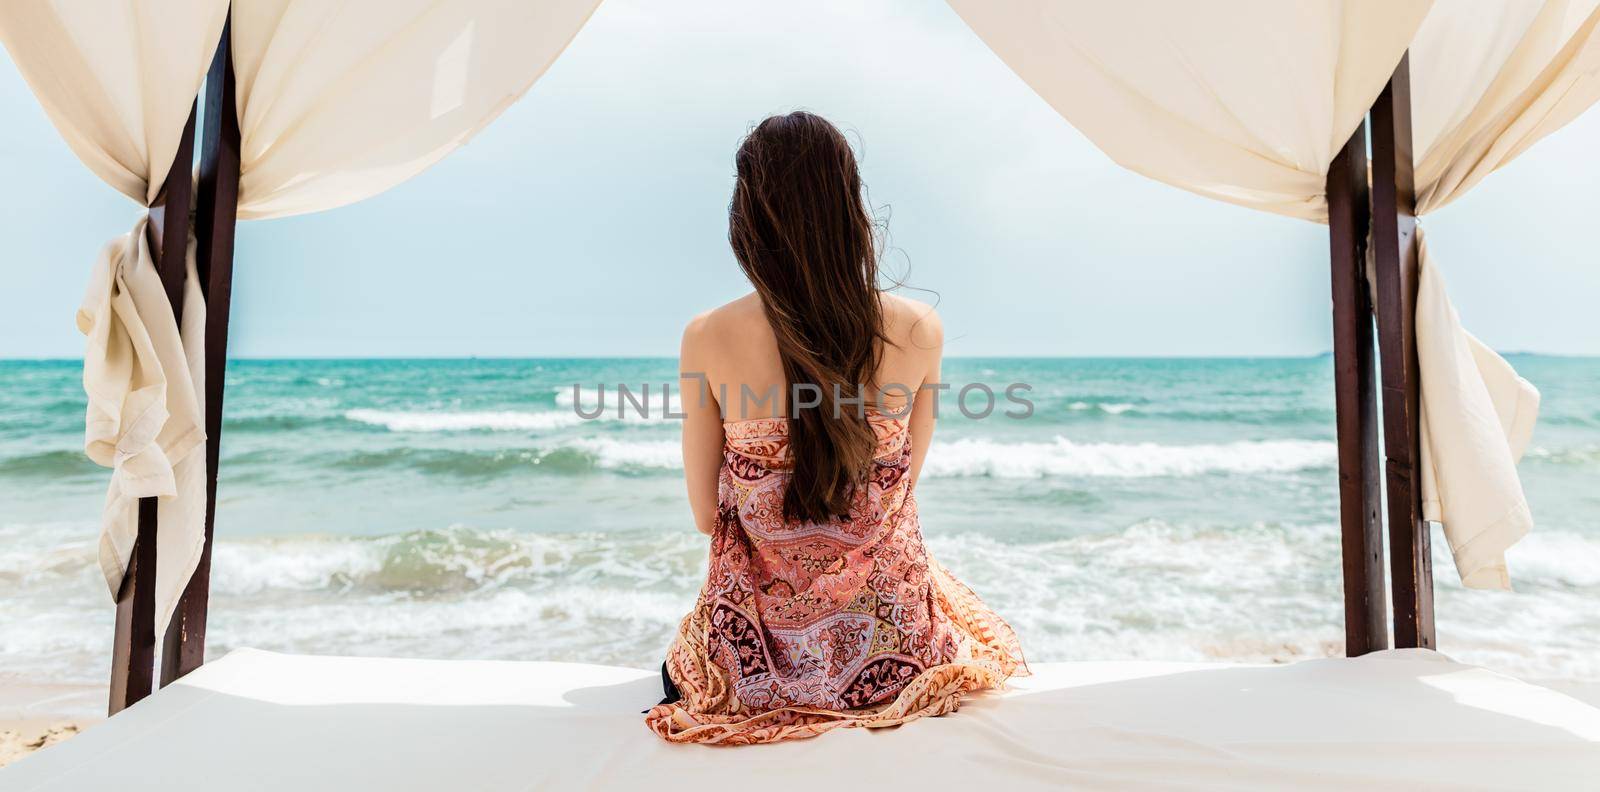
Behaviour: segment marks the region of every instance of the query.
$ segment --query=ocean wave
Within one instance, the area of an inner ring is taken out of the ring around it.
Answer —
[[[1130,403],[1116,402],[1105,403],[1097,402],[1075,401],[1068,404],[1068,409],[1075,412],[1088,411],[1097,411],[1110,415],[1118,415],[1135,409],[1136,405]]]
[[[217,544],[218,575],[213,575],[213,588],[226,595],[251,596],[270,591],[317,591],[397,593],[434,597],[507,586],[569,585],[574,586],[605,584],[630,587],[676,584],[693,579],[704,554],[704,539],[689,531],[613,536],[600,533],[546,534],[454,526],[440,530],[426,530],[372,537],[313,536],[244,540]]]
[[[1178,410],[1148,413],[1152,416],[1175,421],[1203,423],[1233,423],[1250,425],[1269,426],[1304,424],[1314,424],[1331,427],[1336,417],[1333,407],[1290,407],[1269,409],[1229,408],[1190,410]]]
[[[600,467],[594,455],[578,448],[465,450],[399,447],[372,451],[355,452],[329,459],[328,464],[335,468],[359,471],[393,469],[412,469],[424,474],[468,478],[488,478],[519,473],[581,474],[594,471]]]
[[[1216,474],[1283,473],[1327,468],[1335,464],[1335,444],[1321,441],[1280,440],[1201,445],[1078,443],[1059,437],[1052,442],[1004,442],[971,438],[935,443],[925,462],[924,475],[930,478],[1114,478],[1183,477]],[[674,473],[682,469],[680,440],[634,439],[601,436],[552,440],[549,444],[516,449],[483,449],[471,450],[400,447],[357,452],[331,458],[327,463],[339,469],[367,470],[405,468],[432,475],[449,475],[469,478],[528,473],[580,474],[602,472],[649,474]]]
[[[970,532],[929,535],[929,550],[1017,627],[1031,656],[1043,660],[1126,658],[1275,662],[1340,653],[1338,528],[1330,523],[1200,524],[1149,519],[1115,530],[1026,542]],[[247,540],[218,560],[225,595],[250,600],[277,592],[323,591],[356,601],[329,607],[351,617],[400,594],[399,614],[355,630],[357,634],[396,636],[437,647],[437,631],[471,630],[486,635],[494,653],[525,644],[504,630],[555,637],[538,652],[646,666],[655,659],[704,577],[705,539],[686,529],[655,532],[535,534],[456,527],[368,539],[292,540],[274,545]],[[1600,675],[1600,661],[1564,650],[1573,634],[1594,634],[1587,607],[1600,581],[1600,538],[1552,530],[1531,536],[1512,549],[1509,558],[1521,595],[1489,602],[1459,585],[1443,541],[1434,544],[1439,606],[1452,625],[1452,653],[1503,667],[1544,674]],[[309,627],[327,640],[348,640],[332,627],[352,621],[339,618]],[[1515,645],[1546,649],[1525,655],[1505,650]]]
[[[673,416],[682,416],[682,405],[675,392],[664,407],[660,390],[652,389],[647,400],[639,393],[634,393],[633,401],[624,399],[614,390],[610,390],[602,397],[594,391],[580,393],[575,402],[571,388],[555,390],[554,401],[558,408],[553,410],[441,411],[351,409],[342,414],[345,419],[357,423],[383,427],[389,431],[415,433],[489,431],[498,432],[536,432],[575,426],[591,421],[658,422],[679,420],[663,411],[670,408]]]
[[[659,424],[681,419],[684,403],[675,391],[663,408],[661,391],[652,389],[647,400],[635,393],[635,401],[622,401],[614,389],[607,389],[603,398],[596,389],[582,389],[575,398],[571,388],[553,390],[554,409],[453,411],[358,408],[342,412],[343,420],[400,433],[476,432],[536,432],[580,425],[586,422],[633,422]],[[1058,405],[1036,405],[1035,419],[1135,419],[1186,422],[1224,422],[1268,426],[1331,422],[1333,410],[1319,407],[1276,409],[1172,409],[1125,401],[1091,401],[1077,400]],[[329,418],[299,413],[273,413],[230,418],[226,428],[241,431],[295,430],[326,423]],[[952,406],[940,409],[947,419],[961,420],[964,416]]]
[[[682,470],[682,445],[680,440],[622,440],[601,437],[571,440],[568,447],[590,454],[599,468],[610,470]]]
[[[1539,416],[1539,423],[1549,426],[1600,426],[1600,410],[1591,414],[1569,413],[1552,413]]]
[[[34,409],[39,413],[53,416],[80,416],[84,414],[87,405],[86,398],[55,399]]]
[[[1508,551],[1508,567],[1519,590],[1532,586],[1576,589],[1583,588],[1600,588],[1600,539],[1562,531],[1542,531],[1536,530]]]
[[[99,526],[97,522],[56,521],[39,523],[0,523],[0,581],[13,586],[22,586],[30,581],[98,574],[95,558]]]
[[[586,661],[648,667],[655,665],[705,577],[706,540],[686,527],[653,531],[536,533],[456,526],[380,536],[229,537],[217,543],[213,578],[213,649],[244,645],[299,652]],[[1328,523],[1203,524],[1148,519],[1117,529],[1062,535],[1032,542],[976,531],[927,535],[928,550],[1016,627],[1030,659],[1041,661],[1135,659],[1272,662],[1339,654],[1341,645],[1338,526]],[[1528,536],[1508,556],[1519,595],[1487,598],[1459,587],[1443,542],[1434,543],[1440,622],[1448,621],[1451,656],[1534,677],[1600,677],[1591,606],[1600,578],[1600,537],[1553,531]],[[93,525],[28,526],[0,524],[0,538],[56,537],[24,547],[0,544],[0,579],[15,587],[17,607],[0,612],[0,651],[10,671],[49,680],[98,680],[104,661],[104,596],[94,564]]]
[[[1052,442],[1003,443],[984,439],[964,439],[935,444],[929,452],[923,472],[930,477],[992,477],[996,478],[1193,476],[1214,473],[1268,473],[1327,468],[1336,462],[1336,444],[1321,441],[1285,440],[1196,445],[1076,443],[1059,436]]]
[[[337,469],[358,471],[396,469],[411,469],[424,474],[469,478],[488,478],[519,473],[573,475],[606,471],[625,473],[641,473],[681,470],[681,445],[678,441],[620,440],[602,437],[568,439],[545,446],[467,450],[444,448],[393,447],[378,450],[353,452],[327,458],[326,464]]]
[[[55,450],[4,458],[0,458],[0,476],[35,477],[80,476],[108,472],[89,459],[81,449],[72,450]]]
[[[1590,445],[1550,449],[1545,447],[1535,447],[1528,449],[1524,455],[1526,459],[1539,461],[1557,465],[1586,465],[1600,463],[1600,445]]]
[[[482,411],[460,412],[399,411],[368,409],[352,409],[344,413],[345,419],[358,423],[384,427],[393,432],[530,431],[540,431],[576,425],[583,419],[572,411]]]
[[[1253,408],[1236,406],[1194,409],[1121,401],[1074,400],[1066,403],[1064,408],[1074,419],[1113,418],[1156,420],[1189,423],[1215,423],[1222,422],[1261,426],[1274,426],[1332,422],[1335,413],[1331,407],[1271,407]],[[1052,408],[1041,407],[1035,416],[1047,416]]]
[[[298,430],[328,424],[333,419],[326,417],[302,414],[280,413],[261,413],[226,417],[223,428],[225,433],[238,432],[277,432]]]

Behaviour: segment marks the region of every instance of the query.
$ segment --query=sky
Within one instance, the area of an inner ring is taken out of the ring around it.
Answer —
[[[888,221],[892,244],[883,267],[943,314],[949,355],[1121,356],[1313,355],[1331,347],[1326,227],[1215,202],[1138,176],[1111,163],[1006,68],[944,3],[928,0],[841,2],[608,0],[534,88],[472,142],[417,178],[365,202],[313,215],[242,223],[238,231],[230,351],[235,357],[673,356],[687,317],[748,292],[725,242],[736,144],[764,115],[804,108],[833,119],[857,145],[871,203]],[[1430,243],[1466,326],[1498,350],[1600,355],[1600,109],[1547,139],[1453,205],[1425,218]],[[97,250],[134,223],[140,208],[92,175],[65,147],[6,55],[0,57],[0,358],[80,357],[83,342],[72,321]]]

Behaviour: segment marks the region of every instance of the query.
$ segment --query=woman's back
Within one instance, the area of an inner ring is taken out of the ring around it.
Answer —
[[[785,512],[785,497],[795,474],[788,415],[782,410],[744,417],[714,418],[720,443],[707,577],[695,607],[682,623],[663,669],[680,697],[651,709],[646,722],[661,736],[672,741],[741,744],[809,737],[842,725],[881,727],[954,710],[965,693],[1002,684],[1022,663],[1020,646],[1012,629],[926,552],[914,495],[913,460],[922,458],[910,416],[869,409],[863,417],[873,436],[871,464],[842,510],[820,519],[799,519]],[[706,342],[744,353],[713,361],[706,374],[714,392],[762,389],[760,333],[713,312],[700,330]],[[880,369],[884,383],[902,370],[913,389],[922,381],[915,355],[887,359]]]
[[[841,725],[886,726],[955,709],[963,694],[999,685],[1022,664],[1020,649],[1011,628],[926,553],[916,508],[915,481],[933,431],[943,329],[931,307],[878,290],[875,243],[853,155],[839,131],[813,115],[797,113],[765,120],[746,140],[737,156],[738,178],[730,211],[730,243],[755,293],[694,318],[685,330],[680,360],[683,381],[685,478],[696,527],[712,537],[708,575],[695,606],[683,620],[664,666],[670,698],[647,713],[648,726],[671,741],[737,744],[812,736]]]
[[[788,384],[776,338],[758,294],[752,293],[694,318],[685,332],[685,355],[701,366],[695,373],[704,375],[713,395],[727,394],[727,402],[719,402],[725,421],[786,415],[789,402]],[[902,413],[917,389],[937,383],[942,342],[942,326],[936,311],[924,303],[887,293],[880,293],[886,337],[872,382],[864,383],[872,392],[867,405],[888,413]]]

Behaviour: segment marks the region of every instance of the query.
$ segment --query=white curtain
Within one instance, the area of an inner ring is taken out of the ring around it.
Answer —
[[[530,88],[582,27],[600,0],[237,0],[232,5],[232,36],[241,136],[240,218],[274,217],[329,209],[376,195],[424,170],[466,142]],[[181,334],[155,274],[141,219],[133,231],[109,242],[94,270],[79,322],[87,337],[84,384],[89,395],[86,447],[92,459],[115,468],[105,511],[101,563],[113,593],[120,587],[136,532],[137,497],[160,496],[156,590],[157,630],[164,630],[204,546],[203,313],[191,255]],[[106,0],[102,2],[0,1],[0,38],[69,147],[93,172],[144,206],[156,198],[229,12],[228,0]]]
[[[1600,99],[1600,0],[1552,0],[1517,2],[1498,0],[1438,0],[1411,48],[1413,127],[1419,216],[1447,205],[1545,136],[1569,122]],[[1472,588],[1510,588],[1504,552],[1531,529],[1533,520],[1514,468],[1530,440],[1539,405],[1539,391],[1516,373],[1506,361],[1465,330],[1447,295],[1442,272],[1419,229],[1419,288],[1416,316],[1422,385],[1422,480],[1425,516],[1443,524],[1463,583]]]
[[[463,144],[525,93],[556,59],[598,6],[599,0],[345,0],[241,0],[234,5],[232,32],[239,115],[242,133],[240,219],[269,218],[317,211],[363,200],[416,175]]]
[[[1542,137],[1574,118],[1600,96],[1600,0],[1305,0],[1224,0],[1190,4],[1163,0],[948,0],[952,7],[1003,61],[1113,160],[1139,173],[1196,193],[1267,211],[1326,223],[1325,176],[1332,158],[1360,121],[1409,47],[1419,213],[1444,205]],[[1464,585],[1475,588],[1510,588],[1503,555],[1533,524],[1515,468],[1537,417],[1538,392],[1498,356],[1463,329],[1425,242],[1421,244],[1417,325],[1422,390],[1421,473],[1425,514],[1442,523]]]
[[[203,552],[205,505],[204,348],[205,306],[195,274],[194,241],[191,235],[186,252],[182,328],[172,321],[170,304],[149,247],[148,218],[141,218],[132,230],[106,244],[96,263],[84,301],[77,312],[77,326],[87,339],[82,383],[88,396],[85,451],[93,461],[114,470],[104,506],[98,556],[100,568],[114,595],[120,586],[137,538],[137,504],[141,497],[158,497],[155,594],[159,627],[163,628]]]
[[[1543,137],[1570,122],[1600,98],[1600,0],[1440,0],[1418,33],[1411,51],[1413,123],[1419,215],[1447,205]]]
[[[948,0],[951,6],[1000,58],[1057,111],[1117,163],[1136,172],[1198,194],[1257,209],[1325,222],[1324,182],[1328,164],[1349,137],[1387,81],[1426,15],[1431,0],[1210,0],[1206,3],[1154,0]]]
[[[86,336],[84,384],[88,399],[85,449],[91,459],[114,470],[102,516],[99,561],[113,595],[120,587],[137,532],[137,502],[140,497],[159,498],[155,597],[160,630],[164,627],[199,559],[203,545],[204,502],[203,304],[192,276],[185,286],[181,335],[145,238],[148,218],[141,214],[133,229],[108,243],[95,265],[77,323]],[[79,159],[109,185],[146,207],[157,199],[178,150],[181,136],[226,18],[227,0],[105,0],[101,2],[51,2],[47,0],[0,1],[0,39],[57,130]],[[194,272],[192,241],[185,266]]]
[[[174,158],[189,112],[212,56],[227,13],[227,0],[98,0],[94,2],[53,2],[49,0],[6,0],[0,3],[0,39],[62,138],[83,163],[101,179],[143,206],[155,200]]]

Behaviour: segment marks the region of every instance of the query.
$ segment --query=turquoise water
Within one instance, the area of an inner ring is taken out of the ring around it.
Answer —
[[[229,365],[210,651],[245,645],[304,652],[575,660],[645,666],[655,663],[703,575],[705,542],[691,527],[680,476],[677,423],[660,415],[660,384],[675,380],[675,360],[238,361]],[[1033,417],[968,419],[948,394],[919,493],[925,534],[934,553],[1016,625],[1031,659],[1283,659],[1337,654],[1342,642],[1330,359],[1267,360],[949,360],[947,381],[1030,385]],[[81,456],[83,397],[76,363],[0,361],[0,672],[39,681],[104,682],[113,610],[94,563],[97,516],[108,474]],[[1600,676],[1600,360],[1518,356],[1512,361],[1544,394],[1543,418],[1522,469],[1538,527],[1509,557],[1518,593],[1464,592],[1436,533],[1440,646],[1449,655],[1528,676]],[[617,383],[651,387],[651,418],[615,415]],[[604,383],[608,413],[601,420],[582,420],[573,406],[593,406]]]

